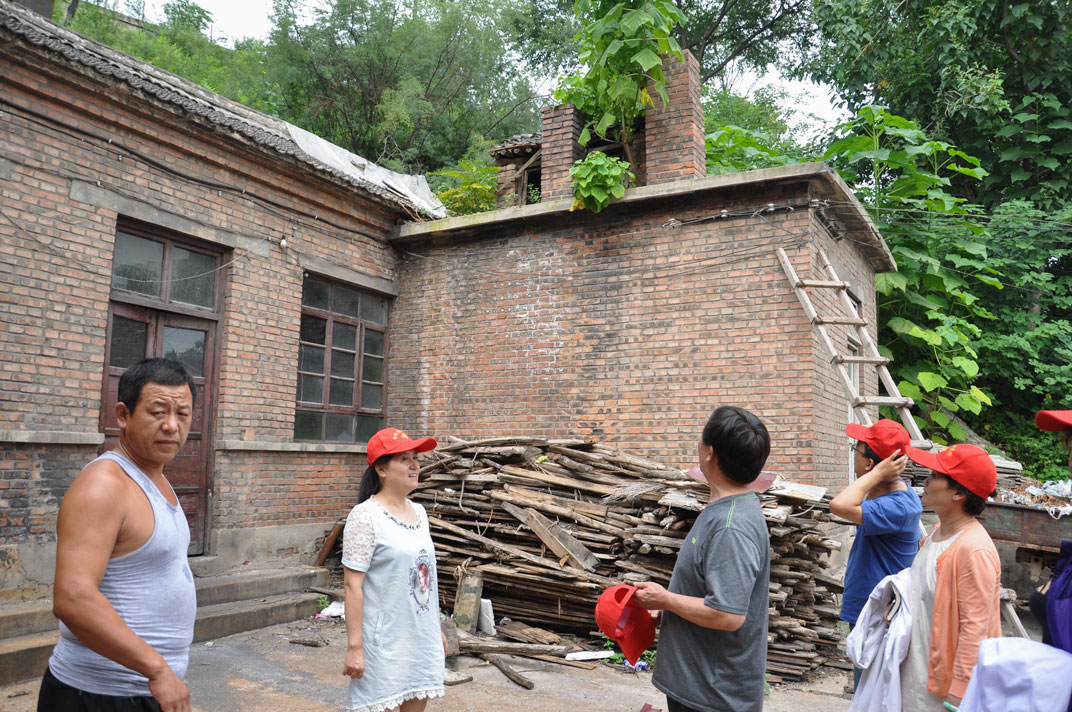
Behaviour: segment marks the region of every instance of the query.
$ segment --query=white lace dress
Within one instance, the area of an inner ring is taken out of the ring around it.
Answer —
[[[394,517],[371,497],[351,510],[344,529],[342,564],[349,569],[366,572],[363,587],[362,639],[366,666],[363,678],[351,680],[349,709],[364,712],[385,712],[410,699],[443,697],[444,693],[444,653],[440,632],[435,553],[424,508],[418,504],[410,502],[417,515],[417,523],[409,524]]]

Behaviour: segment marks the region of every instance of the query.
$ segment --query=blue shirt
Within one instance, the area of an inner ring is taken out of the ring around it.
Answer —
[[[885,577],[910,567],[917,552],[920,537],[919,522],[923,506],[919,498],[910,487],[861,502],[862,523],[858,526],[854,543],[850,551],[845,577],[841,619],[854,624],[875,585]]]

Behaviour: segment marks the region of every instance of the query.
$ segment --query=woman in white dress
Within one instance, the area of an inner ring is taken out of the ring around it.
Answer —
[[[418,485],[417,453],[435,449],[436,441],[430,437],[414,440],[398,429],[388,428],[375,433],[367,447],[369,465],[359,486],[358,503],[349,513],[344,531],[343,552],[346,621],[348,642],[343,673],[350,678],[348,710],[364,712],[424,712],[428,699],[444,696],[444,639],[440,631],[435,553],[424,507],[406,498]]]

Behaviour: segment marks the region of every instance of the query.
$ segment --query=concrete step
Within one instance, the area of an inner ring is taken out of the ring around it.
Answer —
[[[257,570],[195,578],[197,597],[199,607],[252,599],[305,590],[314,585],[325,586],[329,580],[328,572],[325,568],[303,567],[291,567],[286,569]]]
[[[199,642],[303,618],[316,613],[317,593],[303,593],[312,585],[324,586],[329,581],[326,569],[309,567],[239,572],[195,579],[198,602],[194,639]],[[52,602],[49,598],[41,600],[0,606],[0,686],[40,676],[59,637],[58,623],[51,613]]]
[[[58,629],[47,632],[39,632],[0,640],[0,686],[42,676],[53,649],[60,636]]]
[[[199,607],[194,632],[194,641],[199,642],[224,637],[238,633],[302,619],[317,614],[317,601],[321,594],[313,593],[296,593],[275,595],[253,600],[236,601]]]
[[[38,600],[0,605],[0,641],[35,633],[55,630],[58,622],[52,614],[52,599],[39,599]]]

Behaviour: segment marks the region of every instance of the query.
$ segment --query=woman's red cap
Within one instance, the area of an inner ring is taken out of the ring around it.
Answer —
[[[413,450],[419,453],[434,449],[437,445],[436,439],[429,437],[413,440],[404,432],[396,428],[385,428],[374,434],[369,440],[367,446],[367,458],[370,465],[374,463],[384,455],[401,453]]]

